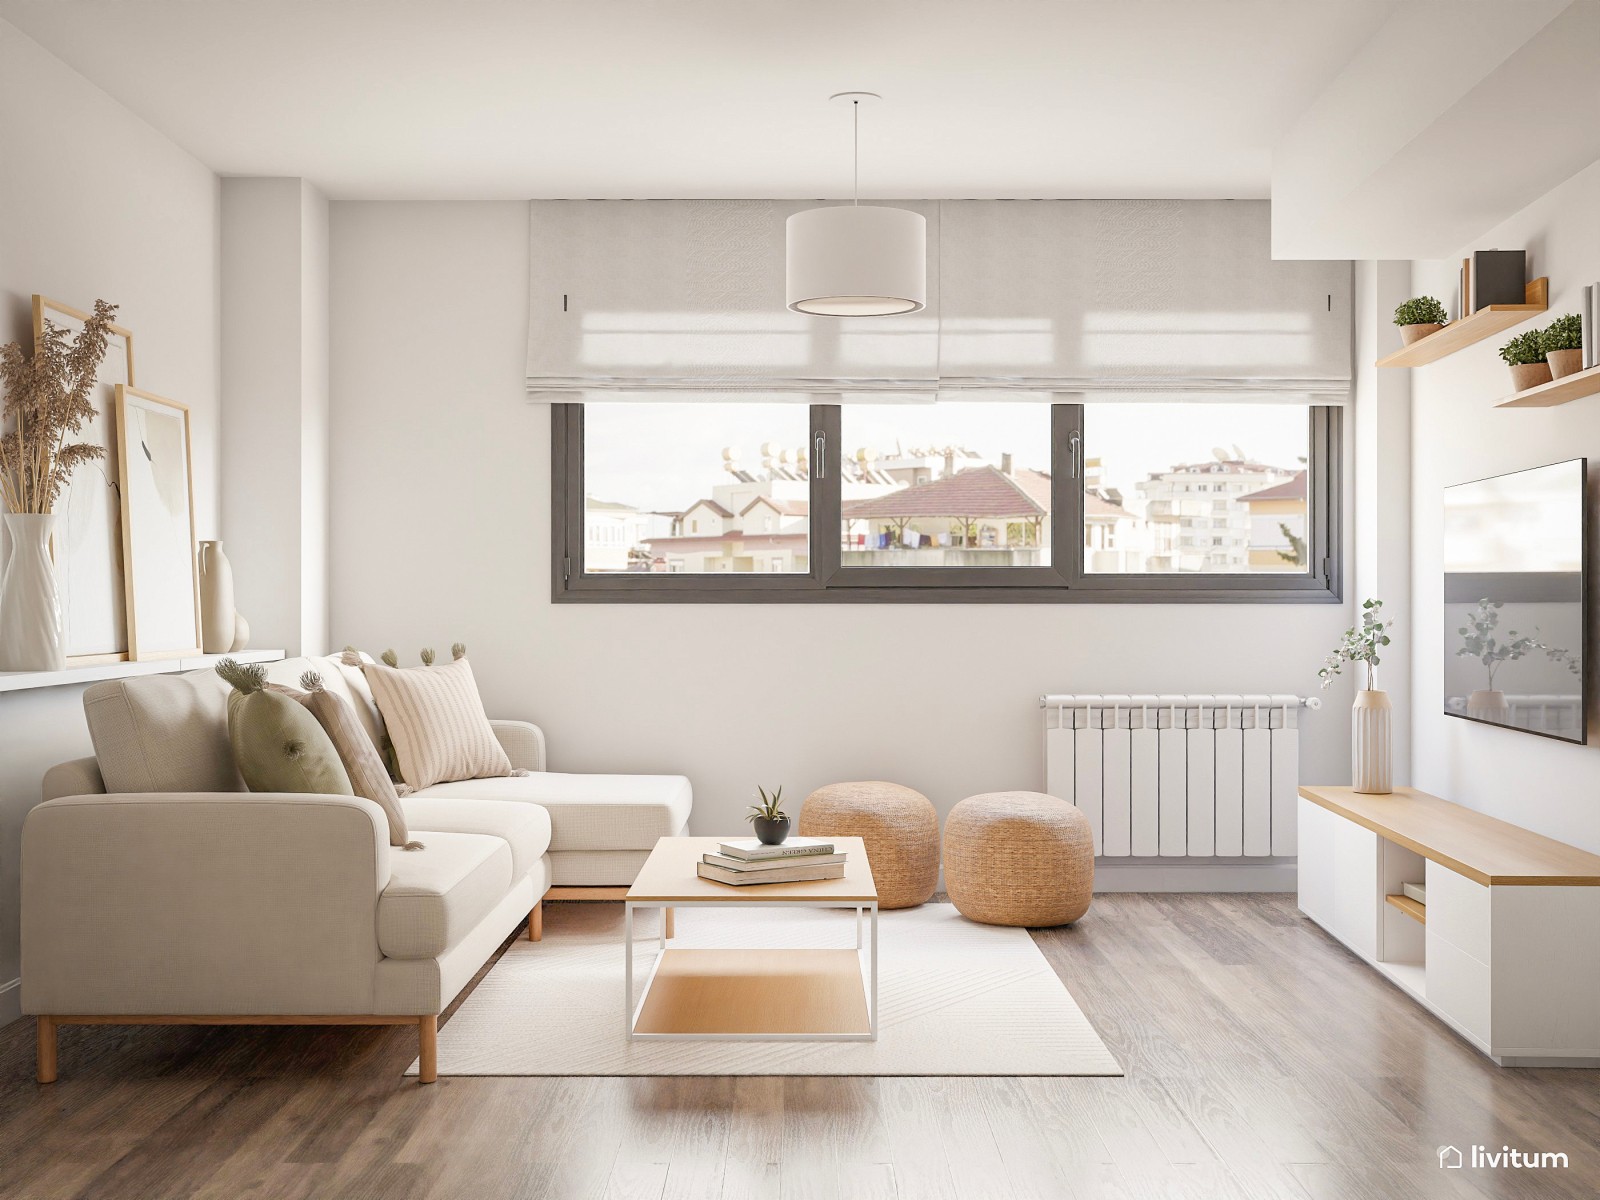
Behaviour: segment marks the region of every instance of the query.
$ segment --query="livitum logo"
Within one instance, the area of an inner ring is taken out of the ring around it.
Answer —
[[[1466,1152],[1449,1145],[1437,1148],[1438,1166],[1443,1169],[1460,1169],[1467,1167],[1478,1169],[1566,1169],[1569,1165],[1568,1155],[1563,1152],[1531,1152],[1503,1145],[1497,1150],[1480,1145],[1471,1145]]]

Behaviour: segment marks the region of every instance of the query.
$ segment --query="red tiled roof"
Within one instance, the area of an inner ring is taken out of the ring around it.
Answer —
[[[1036,471],[1020,470],[1010,477],[994,466],[974,467],[937,480],[905,488],[877,497],[844,503],[842,514],[845,519],[960,518],[979,519],[1030,518],[1048,515],[1050,499],[1050,476]]]
[[[1301,469],[1289,480],[1268,488],[1243,495],[1239,498],[1242,503],[1248,503],[1259,500],[1299,499],[1304,500],[1307,496],[1307,472]]]
[[[684,509],[685,515],[694,509],[703,506],[708,508],[716,515],[727,518],[734,516],[732,512],[715,501],[709,498],[699,500]]]
[[[738,514],[742,517],[747,514],[759,504],[765,504],[771,507],[781,515],[790,516],[805,516],[809,514],[809,501],[783,500],[765,496],[758,496]]]
[[[1127,510],[1108,501],[1092,491],[1085,491],[1085,516],[1103,516],[1117,518],[1131,515]]]

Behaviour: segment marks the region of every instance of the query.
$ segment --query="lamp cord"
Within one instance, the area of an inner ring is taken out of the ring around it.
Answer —
[[[853,206],[859,206],[859,100],[852,100],[853,120]]]

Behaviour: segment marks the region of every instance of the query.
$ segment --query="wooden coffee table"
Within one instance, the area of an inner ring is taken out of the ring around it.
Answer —
[[[698,878],[695,868],[704,853],[716,851],[722,839],[701,837],[660,838],[625,898],[626,980],[625,1017],[629,1039],[785,1041],[873,1041],[878,1029],[878,897],[864,843],[858,836],[831,839],[848,858],[843,879],[735,887]],[[636,1003],[634,997],[634,910],[699,907],[741,909],[774,908],[856,909],[854,949],[706,949],[669,946],[671,931],[663,911],[658,952]],[[870,933],[863,938],[863,915]]]

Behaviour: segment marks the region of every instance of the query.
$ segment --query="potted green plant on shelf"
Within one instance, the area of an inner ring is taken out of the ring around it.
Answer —
[[[1499,349],[1500,356],[1510,367],[1514,391],[1521,392],[1551,381],[1551,372],[1542,343],[1540,330],[1532,329],[1515,336]]]
[[[1557,379],[1582,371],[1582,323],[1578,314],[1569,313],[1557,318],[1540,333],[1540,340],[1552,378]]]
[[[1517,661],[1540,649],[1545,649],[1553,661],[1565,661],[1566,650],[1551,651],[1535,637],[1508,630],[1503,641],[1496,636],[1503,603],[1485,597],[1467,615],[1468,624],[1457,628],[1464,644],[1456,650],[1456,656],[1476,658],[1486,670],[1486,687],[1472,691],[1467,700],[1467,716],[1498,723],[1507,723],[1509,709],[1504,693],[1496,687],[1496,674],[1504,663]]]
[[[1371,794],[1392,793],[1392,705],[1387,693],[1376,688],[1377,672],[1382,650],[1392,642],[1388,632],[1394,621],[1383,617],[1381,600],[1369,599],[1363,602],[1360,624],[1347,630],[1335,650],[1328,655],[1318,673],[1322,688],[1330,687],[1346,663],[1363,663],[1366,669],[1365,687],[1357,692],[1352,714],[1352,770],[1354,791]]]
[[[752,824],[758,840],[765,845],[781,845],[790,833],[790,819],[781,807],[781,796],[782,788],[780,784],[770,796],[763,788],[758,787],[760,803],[751,805],[747,818]]]
[[[1447,314],[1441,302],[1430,295],[1409,299],[1395,309],[1394,322],[1400,329],[1403,344],[1407,346],[1442,329],[1447,321]]]

